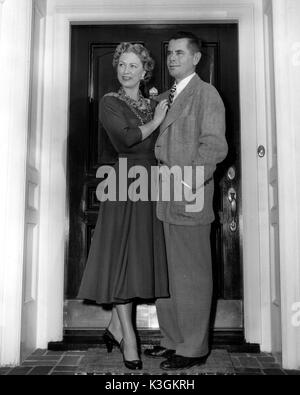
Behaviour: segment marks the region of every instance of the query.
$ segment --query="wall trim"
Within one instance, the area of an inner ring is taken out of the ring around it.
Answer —
[[[279,213],[280,227],[280,259],[282,311],[281,315],[282,335],[282,359],[284,367],[288,369],[300,369],[300,322],[299,318],[300,288],[300,248],[299,244],[300,230],[300,221],[299,198],[300,189],[299,176],[299,136],[300,68],[300,62],[295,60],[297,55],[299,60],[299,54],[294,51],[295,44],[299,47],[300,28],[298,23],[300,12],[299,1],[291,0],[278,0],[273,3],[274,37],[274,60],[275,74],[277,135],[279,195],[280,209]]]
[[[24,239],[26,168],[29,100],[31,37],[32,7],[32,0],[25,0],[20,3],[18,0],[11,0],[1,4],[0,37],[1,41],[0,50],[0,66],[1,70],[0,81],[0,128],[1,136],[0,159],[0,205],[1,221],[0,236],[1,250],[0,273],[0,365],[18,364],[20,360],[21,326],[22,291]]]

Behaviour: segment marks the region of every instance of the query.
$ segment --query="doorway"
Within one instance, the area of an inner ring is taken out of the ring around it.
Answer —
[[[243,331],[242,300],[242,243],[239,222],[242,213],[241,196],[240,130],[238,56],[238,24],[143,25],[72,26],[69,135],[68,142],[68,177],[69,233],[65,272],[65,295],[64,328],[93,330],[105,327],[110,313],[94,305],[87,305],[75,299],[82,276],[99,207],[95,192],[99,180],[95,177],[97,168],[101,165],[114,163],[116,159],[114,151],[105,133],[98,121],[98,105],[102,95],[119,87],[111,64],[114,50],[120,41],[132,41],[144,43],[150,50],[156,61],[155,73],[147,88],[156,87],[160,93],[169,88],[172,83],[168,76],[165,60],[168,40],[171,35],[179,30],[193,31],[203,42],[203,55],[197,71],[202,79],[216,86],[224,102],[226,110],[226,135],[229,147],[229,153],[225,161],[219,165],[215,174],[215,193],[214,206],[216,217],[211,234],[214,276],[214,308],[212,325],[216,331]],[[143,305],[138,308],[138,328],[149,329],[157,328],[155,309],[153,305]]]

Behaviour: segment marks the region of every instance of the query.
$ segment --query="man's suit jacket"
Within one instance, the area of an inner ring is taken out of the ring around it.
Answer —
[[[187,212],[186,207],[187,201],[157,201],[157,215],[160,220],[173,224],[182,225],[193,225],[208,224],[214,221],[214,215],[212,203],[214,188],[213,174],[218,163],[225,159],[228,149],[225,137],[225,108],[218,92],[213,86],[205,82],[195,75],[173,103],[160,127],[160,133],[155,146],[155,154],[160,163],[169,167],[180,166],[183,170],[183,166],[204,166],[205,183],[199,187],[204,189],[204,206],[200,212]],[[169,92],[165,92],[158,98],[161,100],[168,97]],[[196,185],[194,181],[192,187],[195,193]]]

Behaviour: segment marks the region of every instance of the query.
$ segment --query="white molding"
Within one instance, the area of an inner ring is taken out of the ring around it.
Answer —
[[[0,158],[0,177],[1,181],[0,202],[1,219],[0,238],[1,247],[0,278],[0,365],[17,364],[20,359],[21,315],[22,295],[23,257],[24,235],[26,161],[27,147],[30,65],[31,20],[32,16],[32,0],[23,0],[20,4],[19,0],[11,0],[4,3],[2,7],[0,61],[1,72],[0,77],[0,129],[1,135]]]
[[[244,313],[245,337],[248,342],[261,344],[261,314],[260,291],[260,273],[259,226],[258,189],[258,174],[256,153],[257,145],[257,135],[259,127],[258,122],[258,112],[261,107],[257,107],[257,101],[261,101],[257,94],[257,82],[256,78],[260,76],[260,71],[256,67],[256,45],[254,32],[257,27],[255,23],[255,10],[252,6],[243,17],[239,19],[239,46],[240,68],[240,97],[241,119],[241,154],[242,176],[242,219],[241,224],[243,256],[244,296]]]
[[[101,13],[120,14],[125,15],[124,20],[131,14],[131,19],[136,17],[137,20],[141,20],[145,16],[147,17],[151,15],[160,18],[161,11],[164,10],[173,17],[178,15],[182,16],[183,9],[193,13],[191,20],[195,19],[194,15],[208,16],[210,19],[216,16],[222,19],[228,15],[233,15],[236,9],[251,7],[257,1],[239,0],[241,1],[234,0],[227,3],[223,1],[214,0],[210,1],[206,0],[190,0],[186,1],[178,0],[173,0],[171,5],[170,1],[153,0],[150,2],[146,0],[125,1],[115,0],[88,0],[84,1],[80,0],[50,0],[49,5],[54,13],[71,14],[80,14]]]
[[[43,100],[42,143],[41,173],[40,196],[40,234],[39,257],[38,309],[37,314],[37,348],[43,348],[47,347],[47,343],[52,340],[60,340],[62,335],[62,305],[55,303],[57,296],[63,292],[61,285],[64,275],[61,263],[61,256],[57,256],[56,252],[63,250],[63,245],[58,245],[52,239],[56,232],[60,232],[64,228],[64,224],[58,223],[55,226],[56,211],[52,204],[52,200],[61,199],[65,200],[65,195],[62,197],[57,189],[61,183],[59,179],[58,183],[53,177],[56,167],[54,158],[55,150],[53,143],[53,135],[52,130],[53,126],[52,112],[55,105],[55,98],[53,88],[55,82],[54,77],[53,63],[54,43],[54,31],[53,16],[46,15],[45,53],[43,71],[42,69],[44,83]],[[64,141],[59,141],[57,146],[61,149],[64,145]]]
[[[28,140],[27,165],[27,187],[26,206],[24,260],[24,278],[23,282],[24,296],[23,300],[22,317],[21,358],[25,358],[36,349],[37,330],[38,314],[43,307],[39,297],[39,291],[40,287],[43,282],[39,280],[42,276],[38,263],[42,261],[39,256],[40,206],[40,185],[41,179],[40,175],[42,154],[41,151],[43,112],[44,69],[45,47],[45,27],[46,23],[45,18],[47,10],[45,0],[33,0],[32,38],[31,75],[30,88],[30,110]]]
[[[35,12],[39,13],[38,14],[41,18],[46,16],[47,10],[47,0],[33,0],[33,5]]]
[[[261,83],[264,71],[261,38],[255,31],[262,32],[262,21],[258,0],[241,1],[233,0],[228,4],[223,1],[208,2],[202,1],[167,1],[161,2],[137,1],[126,2],[108,1],[48,1],[45,76],[45,107],[43,135],[43,150],[41,204],[41,255],[42,259],[40,263],[44,278],[41,288],[41,297],[44,301],[45,310],[39,320],[39,347],[46,347],[49,340],[62,340],[63,320],[63,281],[65,250],[66,218],[66,143],[68,131],[68,115],[70,24],[78,22],[102,23],[125,22],[168,22],[180,20],[185,23],[192,22],[239,22],[240,83],[242,142],[242,173],[243,215],[240,220],[243,237],[244,301],[246,336],[247,341],[261,344],[263,332],[260,288],[261,274],[260,264],[269,264],[260,261],[259,227],[262,223],[259,210],[259,201],[258,166],[256,153],[258,136],[263,142],[265,130],[258,122],[264,122],[264,96],[261,97]],[[262,169],[260,180],[263,180]]]
[[[258,116],[257,123],[257,147],[261,145],[265,147],[266,151],[264,158],[260,158],[257,154],[258,188],[259,214],[260,262],[260,270],[259,277],[260,285],[262,338],[260,344],[263,351],[268,352],[272,352],[271,335],[272,330],[270,313],[272,300],[271,299],[270,284],[271,280],[270,275],[270,239],[269,235],[270,223],[269,193],[268,172],[268,168],[269,152],[272,148],[268,145],[267,126],[267,88],[265,63],[266,59],[266,43],[264,19],[266,10],[269,6],[266,2],[261,2],[258,8],[256,19],[260,21],[255,30],[256,38],[261,37],[261,40],[256,39],[256,68],[264,66],[264,72],[262,73],[257,70],[256,87],[257,95],[259,91],[260,100],[257,100],[257,112]]]
[[[159,2],[155,7],[152,2],[145,1],[137,6],[133,2],[131,7],[122,2],[120,6],[109,4],[102,5],[102,2],[97,2],[97,4],[93,4],[81,6],[75,5],[69,7],[56,5],[55,12],[62,15],[72,23],[83,22],[95,24],[120,22],[122,23],[175,23],[179,20],[185,23],[228,22],[232,22],[240,20],[251,7],[251,5],[242,3],[229,6],[225,4],[220,7],[215,4],[210,4],[198,2],[191,4],[187,0],[185,3],[181,1],[176,4],[166,1],[163,3]],[[185,13],[188,17],[183,17],[183,8]]]
[[[5,0],[0,0],[0,46],[1,44],[1,36],[2,28],[1,30],[2,20],[2,13],[3,5]]]
[[[292,310],[294,303],[300,303],[300,215],[299,202],[300,184],[299,179],[300,163],[299,148],[300,144],[299,133],[300,116],[299,112],[300,94],[300,65],[294,64],[293,44],[299,43],[300,31],[299,23],[300,9],[299,1],[291,0],[277,0],[273,2],[274,30],[274,54],[277,116],[278,179],[279,185],[280,242],[281,299],[282,319],[282,358],[283,366],[288,369],[300,369],[300,327],[293,324],[292,316],[296,312]]]
[[[272,352],[272,332],[271,309],[271,305],[272,301],[271,296],[271,263],[270,240],[269,230],[271,225],[270,220],[269,193],[269,182],[265,179],[264,174],[268,173],[268,168],[269,158],[272,154],[272,148],[269,144],[268,137],[266,134],[265,140],[260,139],[257,145],[263,145],[266,149],[265,161],[258,157],[258,164],[262,171],[262,175],[259,189],[261,196],[260,203],[264,205],[260,207],[262,213],[260,217],[261,221],[260,226],[260,254],[261,262],[265,262],[269,264],[261,265],[261,295],[262,317],[262,349],[267,352]],[[270,96],[271,94],[269,84],[270,84],[269,77],[270,71],[268,70],[269,52],[269,33],[270,23],[268,19],[269,15],[272,10],[271,5],[269,0],[264,0],[262,5],[263,9],[262,16],[264,20],[263,25],[264,30],[263,34],[264,40],[261,42],[264,47],[263,55],[265,59],[265,90],[263,90],[265,104],[266,122],[263,126],[267,131],[272,132],[268,128],[268,116],[270,111],[269,104]]]

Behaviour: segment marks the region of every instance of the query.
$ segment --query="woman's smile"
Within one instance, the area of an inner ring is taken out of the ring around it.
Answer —
[[[134,90],[138,90],[140,82],[143,78],[145,74],[145,69],[144,71],[143,65],[139,57],[135,53],[129,52],[131,53],[123,53],[120,57],[117,70],[118,72],[118,79],[122,86],[126,89]]]

